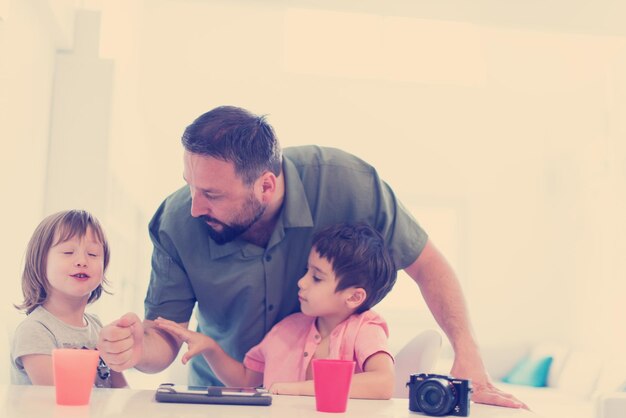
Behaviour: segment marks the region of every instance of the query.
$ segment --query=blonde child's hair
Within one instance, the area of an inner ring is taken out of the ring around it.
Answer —
[[[36,308],[44,303],[49,292],[49,283],[47,277],[47,262],[49,249],[76,236],[81,238],[85,236],[89,227],[103,248],[103,269],[105,273],[111,256],[107,240],[99,221],[89,212],[82,210],[69,210],[53,214],[45,218],[36,228],[27,246],[24,269],[22,276],[22,291],[24,298],[23,303],[14,307],[29,314]],[[103,286],[108,284],[104,276],[103,281],[89,296],[88,303],[91,303],[99,299],[103,291],[109,293]]]

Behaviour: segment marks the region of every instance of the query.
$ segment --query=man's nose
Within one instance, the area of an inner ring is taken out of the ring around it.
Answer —
[[[191,217],[198,217],[207,214],[208,210],[208,205],[204,201],[201,196],[198,195],[198,193],[193,193],[192,191],[191,198],[192,199],[191,206]]]

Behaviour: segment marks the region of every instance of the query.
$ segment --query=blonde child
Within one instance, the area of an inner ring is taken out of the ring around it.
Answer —
[[[11,355],[12,367],[12,384],[53,385],[51,350],[55,348],[79,348],[95,349],[99,331],[102,327],[100,320],[95,316],[85,312],[86,305],[100,298],[106,280],[104,274],[109,263],[110,253],[105,235],[97,219],[86,211],[70,210],[50,215],[39,224],[28,243],[22,280],[23,303],[15,307],[28,315],[16,329],[12,343]],[[112,370],[100,359],[94,385],[100,387],[127,387],[124,376]]]
[[[219,379],[228,386],[265,386],[273,394],[314,395],[311,360],[317,358],[356,360],[355,374],[352,381],[350,396],[354,398],[387,399],[391,397],[394,383],[393,359],[387,348],[388,329],[384,320],[370,309],[390,291],[396,279],[396,268],[380,234],[370,226],[361,223],[356,225],[342,224],[329,227],[314,235],[306,273],[298,282],[301,313],[292,314],[276,324],[259,344],[248,351],[242,363],[232,358],[211,338],[184,328],[174,322],[160,318],[155,321],[158,326],[189,345],[183,357],[183,364],[196,354],[202,354]]]

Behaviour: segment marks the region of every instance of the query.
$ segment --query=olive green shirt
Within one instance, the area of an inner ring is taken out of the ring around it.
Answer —
[[[299,310],[297,282],[305,272],[313,234],[319,229],[335,223],[365,221],[377,228],[386,239],[398,268],[403,269],[415,261],[426,244],[427,235],[401,204],[389,186],[381,180],[373,167],[354,156],[340,150],[315,146],[290,147],[284,150],[283,173],[285,180],[285,196],[282,210],[267,247],[263,248],[239,239],[220,246],[209,237],[206,223],[190,215],[191,201],[189,189],[184,187],[169,196],[158,209],[150,223],[149,230],[154,245],[151,278],[145,302],[145,318],[152,320],[159,316],[178,322],[188,322],[197,303],[198,331],[214,338],[232,358],[241,361],[248,350],[259,343],[272,326],[288,315]],[[196,385],[220,385],[201,355],[192,359],[189,383]]]

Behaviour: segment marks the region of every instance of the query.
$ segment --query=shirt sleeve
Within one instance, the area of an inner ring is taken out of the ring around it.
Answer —
[[[179,323],[188,322],[191,316],[196,300],[190,281],[184,269],[174,257],[175,250],[166,233],[160,229],[161,220],[164,215],[165,202],[159,209],[150,223],[150,236],[153,243],[152,266],[150,281],[144,303],[146,319],[153,320],[160,316]]]
[[[298,320],[302,314],[294,314],[285,318],[274,326],[264,337],[260,343],[250,349],[246,354],[244,358],[244,366],[252,370],[260,373],[264,373],[266,368],[267,357],[266,353],[269,349],[273,352],[274,356],[282,351],[285,344],[289,345],[292,340],[285,341],[285,333],[289,333],[292,338],[296,333],[289,332],[296,326],[301,325]],[[277,342],[283,342],[277,348],[276,344]]]
[[[243,363],[245,367],[256,372],[264,373],[265,367],[265,357],[263,351],[263,340],[262,342],[250,349],[245,355]]]
[[[403,269],[409,266],[418,258],[427,242],[428,236],[415,219],[399,200],[389,185],[385,182],[374,171],[373,178],[374,199],[373,204],[376,209],[375,216],[375,225],[385,239],[398,269]]]
[[[388,346],[388,333],[386,323],[379,317],[373,320],[370,320],[362,324],[357,335],[355,342],[355,358],[358,363],[361,370],[364,370],[364,366],[368,358],[377,353],[381,352],[386,353],[393,359],[393,356],[390,352]]]
[[[391,252],[398,269],[404,269],[413,263],[421,253],[429,237],[415,219],[402,204],[392,189],[380,176],[375,167],[355,156],[340,150],[322,147],[297,147],[293,150],[285,153],[297,159],[298,168],[317,229],[327,225],[345,222],[365,221],[376,228],[383,236]]]
[[[51,355],[52,349],[57,347],[56,339],[50,330],[40,322],[28,320],[21,323],[15,331],[12,346],[12,361],[17,365],[19,369],[23,369],[22,357],[28,355]]]

